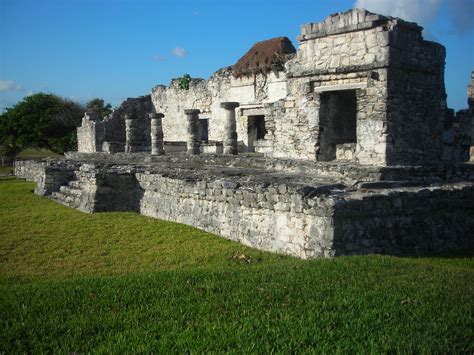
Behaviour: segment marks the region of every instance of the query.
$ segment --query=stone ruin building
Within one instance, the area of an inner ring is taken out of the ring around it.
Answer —
[[[371,253],[402,254],[419,254],[474,247],[474,165],[467,164],[474,109],[473,86],[469,89],[469,109],[455,114],[447,108],[444,81],[445,50],[442,45],[424,40],[421,26],[400,19],[374,14],[360,8],[329,16],[322,22],[302,25],[297,51],[287,37],[280,37],[256,43],[235,65],[218,70],[209,79],[173,80],[168,87],[160,85],[153,88],[150,95],[128,99],[108,117],[100,117],[94,112],[87,112],[78,131],[78,152],[68,153],[64,159],[16,162],[16,175],[38,183],[35,192],[85,212],[116,211],[135,211],[144,215],[187,224],[257,248],[307,258]]]

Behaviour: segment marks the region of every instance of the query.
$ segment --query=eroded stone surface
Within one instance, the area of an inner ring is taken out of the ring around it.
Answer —
[[[16,162],[15,175],[37,182],[36,193],[47,195],[64,204],[88,212],[113,211],[135,211],[148,216],[188,224],[256,248],[308,258],[371,253],[402,254],[420,254],[444,250],[470,248],[474,247],[471,232],[474,227],[474,167],[470,165],[444,167],[393,167],[384,172],[383,168],[358,166],[359,172],[328,163],[316,163],[300,166],[297,162],[266,159],[267,165],[261,164],[263,158],[218,156],[190,156],[184,155],[151,157],[135,153],[109,162],[104,154],[89,158],[87,162],[77,159]],[[353,172],[344,179],[342,174]]]
[[[199,141],[204,144],[208,141],[223,143],[226,139],[226,110],[221,104],[225,102],[237,102],[241,105],[236,111],[236,129],[239,151],[259,152],[269,157],[327,160],[346,160],[357,163],[382,165],[417,164],[441,160],[468,160],[460,147],[470,139],[470,129],[466,130],[466,138],[452,138],[455,119],[449,117],[444,86],[445,49],[441,44],[423,40],[420,26],[399,19],[374,14],[360,8],[328,16],[323,22],[302,25],[297,53],[286,55],[285,66],[279,65],[272,71],[258,71],[234,78],[231,67],[220,69],[208,79],[191,79],[188,90],[180,87],[178,78],[167,87],[160,85],[152,89],[151,95],[136,102],[129,101],[101,123],[88,117],[80,129],[79,152],[100,151],[101,140],[121,142],[122,115],[130,105],[141,111],[164,113],[163,126],[164,140],[170,142],[184,142],[187,134],[185,109],[199,109]],[[141,123],[140,132],[149,132],[149,123],[143,118],[145,114],[136,114]],[[353,102],[353,108],[341,114],[337,109],[343,107],[345,102]],[[337,154],[338,146],[353,145],[342,154]],[[145,152],[150,145],[146,138],[141,150]]]
[[[400,19],[374,14],[361,8],[329,16],[322,22],[302,25],[298,51],[278,59],[279,66],[251,59],[240,62],[253,63],[261,69],[240,68],[238,77],[233,75],[232,67],[220,69],[208,79],[192,79],[186,89],[177,78],[168,86],[156,86],[148,96],[127,100],[107,118],[87,112],[78,133],[79,152],[67,154],[64,160],[55,160],[16,162],[15,175],[37,182],[36,193],[86,212],[113,211],[133,211],[152,217],[184,223],[260,249],[309,258],[372,253],[398,254],[420,254],[448,250],[473,249],[474,211],[474,165],[455,163],[468,160],[474,112],[473,83],[468,88],[468,109],[456,114],[447,108],[444,81],[445,48],[439,44],[423,40],[420,26]]]

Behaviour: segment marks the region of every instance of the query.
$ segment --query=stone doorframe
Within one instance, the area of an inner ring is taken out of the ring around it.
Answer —
[[[317,160],[327,161],[341,159],[355,160],[355,152],[357,144],[356,144],[359,139],[359,115],[361,96],[367,90],[367,81],[355,83],[331,85],[315,86],[315,80],[309,83],[312,91],[318,103],[318,124],[318,130],[315,155]],[[333,134],[330,132],[324,132],[324,129],[329,129],[329,127],[322,127],[328,123],[322,121],[322,108],[321,96],[324,94],[335,93],[343,93],[347,91],[353,91],[355,94],[355,131],[356,141],[337,143],[331,141],[332,137],[329,137],[329,143],[327,143],[328,139],[323,134]],[[335,145],[331,149],[335,151],[328,153],[323,150],[329,147],[324,144]]]
[[[249,138],[251,139],[248,134],[249,116],[266,116],[265,111],[263,105],[246,105],[239,107],[238,112],[237,122],[239,134],[239,141],[242,141],[245,147],[245,150],[248,151],[252,150],[253,145],[252,142],[249,142]]]

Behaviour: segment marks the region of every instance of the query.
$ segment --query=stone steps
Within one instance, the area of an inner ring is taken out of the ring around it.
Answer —
[[[83,189],[82,188],[83,185],[81,181],[77,180],[73,180],[69,182],[68,185],[69,186],[73,188],[79,189]]]
[[[51,195],[51,199],[66,206],[73,208],[79,208],[80,204],[80,198],[73,195],[69,195],[63,192],[59,191],[60,192],[53,192]]]
[[[50,198],[55,201],[69,207],[75,208],[79,208],[81,204],[82,188],[82,183],[78,180],[73,180],[68,183],[68,185],[64,185],[60,187],[59,191],[53,192]]]

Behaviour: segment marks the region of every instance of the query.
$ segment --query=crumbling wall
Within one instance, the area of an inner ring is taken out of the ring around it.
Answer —
[[[112,113],[106,117],[101,117],[95,112],[86,112],[81,125],[77,130],[78,144],[78,152],[89,153],[99,152],[103,151],[103,145],[105,142],[113,144],[118,151],[123,151],[125,144],[125,121],[124,116],[127,114],[137,119],[138,123],[137,135],[142,144],[139,151],[146,151],[150,149],[151,140],[150,135],[150,119],[147,114],[154,112],[154,108],[152,104],[150,95],[134,98],[128,98],[116,109]]]
[[[29,160],[21,161],[19,160],[14,162],[14,176],[36,183],[35,194],[43,196],[51,195],[52,192],[59,190],[62,185],[66,184],[74,175],[74,170],[79,166],[76,163],[56,161],[40,160]]]
[[[327,160],[327,145],[332,145],[329,150],[336,151],[335,142],[323,137],[332,126],[321,115],[327,114],[325,106],[321,104],[321,98],[328,93],[354,89],[357,97],[356,122],[356,138],[353,160],[363,164],[389,165],[402,164],[417,164],[439,160],[441,153],[441,138],[446,106],[446,96],[444,86],[444,46],[423,40],[420,26],[402,20],[374,14],[362,9],[356,9],[350,11],[329,16],[324,22],[302,25],[299,48],[296,58],[287,62],[288,93],[281,111],[276,110],[273,119],[275,123],[275,131],[273,156]],[[355,144],[348,139],[347,144]]]
[[[459,182],[446,184],[440,177],[418,171],[419,177],[411,176],[414,180],[422,179],[422,184],[409,181],[370,181],[347,188],[341,183],[300,181],[301,176],[281,175],[277,180],[275,174],[265,175],[264,168],[247,176],[251,170],[247,167],[240,171],[234,167],[224,174],[222,165],[218,170],[188,168],[190,161],[182,159],[186,166],[152,165],[145,168],[140,164],[81,163],[60,160],[40,163],[32,161],[19,162],[15,169],[17,175],[37,182],[36,194],[50,195],[57,201],[87,212],[110,211],[136,211],[148,216],[187,224],[260,249],[289,254],[303,258],[328,257],[343,255],[375,253],[394,254],[421,254],[440,251],[470,249],[474,246],[472,231],[474,227],[474,188],[472,167],[468,164],[460,171],[460,180],[453,170],[434,169],[431,173],[443,174]],[[382,168],[359,166],[364,176]],[[404,175],[406,167],[390,168]],[[306,176],[321,176],[323,171]]]
[[[357,100],[356,122],[357,140],[355,159],[363,164],[381,164],[385,163],[384,132],[387,126],[386,121],[387,76],[386,67],[388,63],[388,36],[386,28],[379,25],[386,19],[382,16],[371,14],[364,10],[355,10],[328,17],[324,22],[304,25],[301,29],[300,44],[296,58],[287,62],[288,94],[283,105],[283,112],[273,118],[275,122],[274,156],[315,159],[321,146],[320,96],[326,92],[346,90],[356,90]]]
[[[387,141],[387,164],[413,164],[436,161],[440,160],[442,153],[442,136],[446,114],[446,96],[444,82],[445,48],[439,44],[423,40],[421,33],[422,28],[415,25],[398,20],[393,20],[389,34],[390,46],[390,56],[388,76],[388,91],[387,110],[388,114]]]
[[[240,106],[237,112],[237,126],[238,140],[246,147],[248,140],[248,120],[244,110],[256,108],[263,110],[263,104],[278,100],[286,96],[286,78],[284,72],[277,72],[263,73],[236,78],[232,76],[232,67],[220,69],[207,80],[199,79],[191,79],[188,90],[180,89],[178,79],[173,79],[169,87],[159,85],[152,90],[152,100],[156,111],[164,114],[163,123],[164,141],[184,141],[186,136],[186,124],[184,110],[190,108],[201,110],[200,119],[208,119],[208,140],[213,141],[222,141],[224,134],[224,111],[220,106],[220,102],[233,101],[239,102]]]
[[[140,205],[140,213],[147,216],[188,224],[259,249],[288,254],[305,259],[321,257],[378,253],[393,255],[422,254],[451,250],[467,250],[474,247],[471,232],[474,227],[473,206],[474,187],[471,183],[438,187],[379,190],[368,194],[357,192],[339,195],[328,194],[329,188],[297,187],[285,184],[273,185],[242,186],[232,180],[195,181],[157,174],[137,173],[137,179],[144,192]]]
[[[104,139],[105,130],[104,129],[104,123],[96,113],[92,112],[86,112],[83,117],[81,126],[77,128],[77,136],[78,152],[90,153],[102,151],[102,146]]]
[[[186,109],[197,109],[201,110],[200,118],[210,118],[211,112],[211,106],[213,98],[211,92],[208,88],[208,82],[203,79],[191,79],[188,90],[179,88],[179,80],[173,79],[169,87],[161,85],[154,87],[151,95],[153,104],[156,111],[165,115],[162,121],[164,137],[164,141],[185,141],[187,133],[186,121],[184,111]],[[209,121],[210,130],[214,123]],[[223,82],[225,82],[225,77],[222,77]]]

